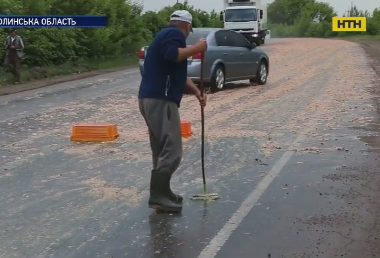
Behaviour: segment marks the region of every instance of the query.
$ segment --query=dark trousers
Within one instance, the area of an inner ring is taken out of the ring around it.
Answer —
[[[153,169],[160,172],[173,174],[179,166],[183,155],[180,116],[178,106],[173,102],[156,99],[139,99],[139,109],[149,129],[150,143],[153,161]]]
[[[8,55],[8,64],[10,65],[12,73],[14,76],[14,82],[20,82],[20,72],[21,60],[18,56],[16,52],[17,51],[10,51]]]

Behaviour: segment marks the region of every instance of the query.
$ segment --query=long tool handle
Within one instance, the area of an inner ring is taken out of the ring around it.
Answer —
[[[201,106],[201,163],[202,171],[204,194],[206,194],[206,187],[205,168],[204,154],[205,140],[205,121],[204,108],[205,107]],[[201,57],[200,74],[200,87],[201,95],[203,98],[205,89],[204,88],[203,76],[204,60],[204,54],[203,52]]]

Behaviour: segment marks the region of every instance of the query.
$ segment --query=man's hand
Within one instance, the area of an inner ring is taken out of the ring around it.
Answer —
[[[177,62],[184,60],[194,55],[194,54],[201,53],[205,52],[207,49],[207,40],[203,38],[198,41],[198,42],[191,46],[183,48],[178,48]],[[172,52],[171,55],[172,53],[174,57],[174,55]]]
[[[207,44],[207,40],[205,38],[201,38],[198,42],[194,44],[195,49],[196,48],[198,52],[204,52],[206,51],[208,46]]]
[[[206,107],[207,95],[206,93],[204,93],[202,97],[202,95],[200,91],[198,91],[200,92],[196,94],[196,96],[199,101],[200,105],[204,107],[205,105]]]
[[[207,95],[205,94],[204,93],[202,97],[201,91],[198,88],[193,82],[191,79],[192,78],[187,77],[186,86],[189,91],[196,96],[199,101],[201,106],[205,106],[206,105]]]

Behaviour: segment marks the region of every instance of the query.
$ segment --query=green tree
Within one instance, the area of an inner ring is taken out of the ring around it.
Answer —
[[[278,24],[293,25],[296,21],[296,20],[300,18],[305,7],[316,2],[313,0],[276,0],[268,5],[267,10],[268,19],[271,23]]]
[[[166,19],[163,16],[157,15],[158,14],[152,11],[148,11],[142,15],[142,19],[144,24],[144,27],[149,30],[150,36],[150,38],[154,37],[155,34],[163,27],[168,23]]]
[[[376,8],[372,13],[372,15],[367,15],[367,34],[372,35],[380,35],[380,8]]]

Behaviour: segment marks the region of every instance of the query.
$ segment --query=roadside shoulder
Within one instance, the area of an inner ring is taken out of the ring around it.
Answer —
[[[23,84],[12,85],[6,86],[0,86],[0,96],[8,95],[17,93],[45,87],[61,83],[69,82],[94,77],[99,75],[126,70],[133,70],[137,66],[126,66],[122,67],[107,69],[96,70],[82,73],[74,74],[67,75],[63,76],[34,81]]]

